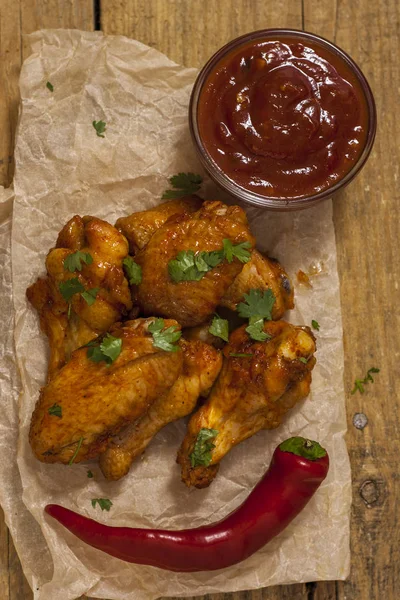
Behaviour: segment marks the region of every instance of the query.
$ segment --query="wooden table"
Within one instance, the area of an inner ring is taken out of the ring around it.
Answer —
[[[376,98],[379,122],[377,139],[371,158],[360,176],[334,203],[334,219],[336,231],[343,317],[345,353],[345,386],[347,391],[348,431],[347,439],[353,470],[353,500],[351,534],[352,566],[350,578],[345,582],[322,582],[272,588],[256,591],[214,596],[214,600],[231,599],[240,600],[397,600],[400,596],[400,511],[395,502],[400,500],[399,453],[400,370],[398,366],[400,330],[400,260],[399,191],[400,127],[398,91],[400,87],[400,12],[398,0],[36,0],[0,0],[0,67],[2,92],[0,96],[0,184],[10,185],[13,175],[13,148],[18,109],[18,80],[20,65],[29,52],[22,35],[41,28],[77,28],[86,30],[101,29],[108,34],[120,34],[135,38],[158,49],[180,64],[199,67],[220,46],[240,34],[265,27],[288,27],[308,30],[326,37],[348,51],[361,67],[370,82]],[[30,600],[32,594],[23,574],[10,536],[3,520],[0,524],[0,600]],[[381,368],[374,384],[368,385],[364,394],[350,394],[354,379],[362,377],[371,365]],[[352,422],[355,412],[364,412],[370,420],[364,430],[355,429]]]

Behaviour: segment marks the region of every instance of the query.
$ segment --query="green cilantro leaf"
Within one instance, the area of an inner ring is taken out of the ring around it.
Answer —
[[[91,470],[88,470],[87,473],[87,477],[89,478],[93,478],[94,476]]]
[[[81,283],[78,278],[71,278],[59,284],[59,290],[64,299],[69,303],[73,295],[84,292],[85,290],[84,286]]]
[[[62,407],[56,403],[52,405],[54,406],[49,407],[48,412],[49,415],[59,417],[57,418],[62,418]]]
[[[227,342],[229,342],[229,325],[228,320],[222,318],[218,315],[215,315],[208,330],[214,336],[218,337]]]
[[[92,361],[96,363],[103,361],[108,365],[112,364],[117,359],[121,352],[122,348],[122,339],[115,337],[108,333],[107,333],[100,344],[96,344],[96,340],[89,342],[88,346],[87,357]]]
[[[229,356],[237,358],[242,358],[253,357],[253,354],[249,353],[230,353]]]
[[[308,363],[308,360],[304,357],[299,357],[298,360],[303,363],[306,364]]]
[[[148,326],[148,331],[152,334],[153,338],[153,346],[161,349],[165,351],[175,352],[178,351],[179,347],[176,343],[181,337],[181,331],[177,329],[175,325],[169,327],[165,329],[165,324],[164,319],[158,317],[155,321]]]
[[[97,296],[97,294],[100,288],[96,287],[89,290],[85,290],[84,292],[81,292],[81,296],[90,307],[95,301]]]
[[[54,91],[54,87],[48,80],[46,84],[47,89],[48,89],[52,92]]]
[[[246,318],[255,317],[271,320],[272,317],[271,312],[275,301],[275,297],[271,289],[268,289],[264,291],[257,289],[251,289],[248,294],[244,294],[244,302],[239,303],[237,309],[240,317]]]
[[[91,500],[92,507],[95,508],[97,503],[103,512],[105,510],[108,512],[113,504],[111,500],[104,498],[97,498]]]
[[[72,273],[76,271],[81,272],[82,268],[82,262],[88,265],[92,264],[93,259],[90,253],[85,253],[78,250],[68,256],[64,260],[64,269]]]
[[[129,255],[123,261],[124,270],[130,284],[131,285],[139,285],[142,281],[142,270],[141,266],[136,263]]]
[[[318,331],[320,330],[320,326],[318,322],[316,320],[312,320],[311,322],[312,328]]]
[[[162,195],[162,199],[176,199],[184,197],[195,193],[200,190],[201,184],[203,180],[201,176],[193,173],[178,173],[178,175],[172,176],[169,181],[173,189],[166,190]]]
[[[218,430],[213,429],[201,428],[197,436],[193,451],[189,456],[191,463],[191,467],[202,466],[207,466],[210,464],[212,457],[212,451],[215,447],[215,444],[211,441],[215,439],[218,434]]]
[[[266,340],[271,338],[272,336],[268,334],[263,331],[264,321],[263,317],[257,316],[252,316],[249,320],[249,324],[246,328],[246,331],[249,335],[251,339],[262,342]]]
[[[77,443],[77,447],[73,455],[68,464],[69,464],[70,467],[73,463],[75,459],[78,454],[81,447],[82,443],[84,439],[82,436],[78,441]]]
[[[224,255],[227,261],[231,263],[235,256],[241,263],[246,263],[250,260],[251,256],[250,250],[251,246],[250,242],[243,242],[235,245],[228,239],[224,239],[223,242]]]
[[[364,390],[364,385],[368,383],[369,381],[374,382],[374,378],[372,377],[371,373],[379,373],[380,369],[373,367],[367,371],[367,374],[364,379],[356,379],[355,381],[353,391],[352,389],[351,394],[355,394],[357,390],[361,393],[364,393],[365,389]]]
[[[103,135],[106,129],[106,123],[101,120],[99,121],[95,121],[95,119],[92,123],[92,124],[96,131],[97,136],[100,137],[104,138],[105,136]]]

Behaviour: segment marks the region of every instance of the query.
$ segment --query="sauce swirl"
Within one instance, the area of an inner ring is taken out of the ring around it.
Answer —
[[[285,37],[282,41],[275,39],[260,39],[251,41],[233,50],[221,59],[208,76],[200,93],[197,114],[199,133],[206,150],[221,170],[232,180],[244,188],[268,197],[283,199],[302,197],[318,193],[332,186],[350,171],[360,156],[366,143],[369,121],[366,98],[356,75],[342,58],[324,47],[307,40],[303,43],[296,38]]]

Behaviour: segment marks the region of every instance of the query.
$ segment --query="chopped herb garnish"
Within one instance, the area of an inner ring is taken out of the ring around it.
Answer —
[[[308,363],[308,359],[307,359],[304,357],[299,357],[298,360],[303,363],[306,364]]]
[[[212,451],[215,447],[215,444],[211,441],[215,439],[218,434],[218,430],[213,429],[201,428],[197,436],[193,451],[189,456],[191,463],[191,467],[202,466],[207,466],[210,464]]]
[[[210,252],[202,251],[196,253],[192,250],[184,251],[179,252],[175,259],[169,261],[168,268],[171,280],[175,282],[188,281],[198,281],[202,279],[206,273],[226,260],[231,263],[235,257],[243,263],[250,261],[251,254],[248,249],[252,246],[249,242],[245,242],[234,245],[229,239],[223,239],[223,249]]]
[[[92,124],[96,131],[97,136],[100,137],[104,138],[105,136],[103,135],[106,129],[106,123],[101,120],[99,121],[93,121]]]
[[[115,337],[108,333],[107,333],[99,344],[97,340],[93,340],[87,344],[88,347],[87,356],[90,360],[96,363],[103,361],[108,365],[112,364],[117,359],[121,352],[122,346],[122,339]]]
[[[244,294],[244,302],[239,303],[237,309],[240,317],[246,318],[257,317],[264,319],[271,320],[272,317],[271,312],[275,301],[275,297],[271,289],[269,289],[262,291],[258,289],[251,289],[248,294]]]
[[[75,459],[78,454],[81,447],[82,443],[84,439],[82,436],[77,443],[77,447],[73,455],[68,464],[69,464],[70,467],[73,463]]]
[[[54,406],[49,407],[48,412],[49,415],[59,417],[57,418],[62,418],[62,407],[56,403],[52,405]]]
[[[98,291],[101,288],[97,287],[85,291],[80,293],[82,297],[86,302],[90,307],[95,301],[97,296]]]
[[[200,190],[201,185],[202,181],[202,177],[199,175],[190,172],[188,173],[178,173],[178,175],[172,176],[169,181],[173,189],[166,190],[162,195],[162,199],[176,199],[184,197],[195,193]]]
[[[320,326],[318,322],[316,320],[312,320],[311,322],[312,328],[318,331],[320,330]]]
[[[95,508],[97,503],[99,505],[102,511],[106,510],[108,512],[113,504],[111,500],[104,498],[97,498],[91,500],[92,507]]]
[[[46,85],[47,89],[49,89],[52,93],[54,90],[54,86],[50,83],[52,82],[47,81]]]
[[[136,263],[129,255],[123,261],[124,270],[130,284],[131,285],[139,285],[142,280],[142,270],[141,266]]]
[[[78,278],[71,278],[59,284],[59,289],[61,294],[66,301],[69,302],[71,301],[73,295],[84,292],[85,288],[79,280]]]
[[[253,354],[249,353],[230,353],[229,356],[238,358],[253,357]]]
[[[218,337],[227,342],[229,341],[229,324],[227,320],[222,318],[218,315],[215,315],[208,330],[214,336]]]
[[[91,470],[88,470],[87,473],[87,477],[89,478],[93,478],[94,476]]]
[[[356,378],[354,387],[350,394],[355,394],[357,390],[361,393],[364,393],[365,390],[363,386],[369,382],[374,382],[374,380],[371,374],[372,373],[379,373],[380,369],[376,368],[372,367],[374,368],[369,369],[365,378],[361,380]]]
[[[164,319],[158,318],[153,323],[149,324],[148,331],[153,335],[153,346],[161,349],[165,351],[175,352],[179,350],[179,345],[175,343],[181,338],[181,331],[174,325],[171,326],[165,329],[165,324]]]
[[[82,263],[89,265],[93,263],[93,259],[90,253],[85,253],[78,250],[68,256],[64,260],[64,269],[72,273],[76,271],[82,271]]]
[[[272,336],[263,331],[264,323],[264,319],[259,316],[252,316],[249,320],[249,325],[246,329],[246,331],[249,335],[251,339],[262,342],[268,339],[271,339]]]

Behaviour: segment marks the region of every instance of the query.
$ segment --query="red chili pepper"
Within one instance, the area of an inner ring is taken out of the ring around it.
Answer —
[[[285,441],[276,448],[269,469],[244,502],[230,514],[219,522],[193,529],[177,530],[164,530],[106,526],[58,505],[48,505],[44,510],[84,542],[113,556],[129,562],[149,565],[173,571],[184,572],[215,570],[230,566],[247,558],[266,544],[286,527],[303,509],[327,475],[329,464],[328,453],[316,442],[297,437]]]

